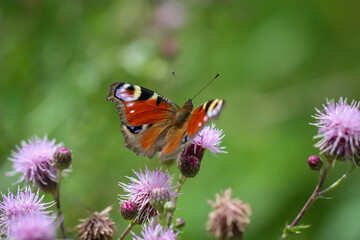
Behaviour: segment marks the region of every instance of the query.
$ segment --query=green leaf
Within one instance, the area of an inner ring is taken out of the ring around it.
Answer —
[[[301,231],[310,227],[310,225],[300,225],[292,227],[291,227],[288,225],[286,225],[284,229],[284,232],[286,235],[291,234],[301,234]]]

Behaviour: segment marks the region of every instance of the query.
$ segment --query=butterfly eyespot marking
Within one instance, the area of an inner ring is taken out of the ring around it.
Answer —
[[[136,111],[134,110],[130,110],[130,113],[134,113]]]
[[[208,120],[208,116],[206,116],[203,118],[205,122]]]
[[[140,132],[141,130],[142,132],[143,126],[126,126],[129,131],[134,134],[136,134]]]
[[[151,126],[153,124],[144,124],[146,125],[138,126],[126,126],[129,131],[134,134],[137,134]]]
[[[185,133],[185,134],[181,141],[183,143],[185,143],[190,140],[190,139],[187,133]]]
[[[121,85],[116,89],[115,94],[115,96],[121,100],[126,102],[130,101],[134,101],[140,98],[142,93],[141,88],[142,87],[135,85],[126,83]]]
[[[224,101],[220,99],[216,99],[211,101],[210,101],[206,104],[205,109],[205,110],[207,113],[207,115],[209,118],[217,116],[220,112],[223,106]]]
[[[199,121],[198,126],[201,127],[202,123],[200,122]]]

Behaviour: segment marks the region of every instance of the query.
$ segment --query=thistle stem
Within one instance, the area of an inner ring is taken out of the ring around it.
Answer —
[[[290,228],[290,229],[296,226],[300,221],[306,212],[312,204],[312,203],[318,199],[320,190],[324,183],[330,166],[331,166],[331,161],[327,161],[324,171],[322,172],[320,176],[319,181],[312,194],[302,209],[291,224],[287,227]],[[279,240],[285,239],[287,236],[286,230],[285,229]]]
[[[341,178],[340,178],[327,188],[324,190],[318,193],[318,197],[325,195],[327,193],[335,188],[344,180],[357,168],[354,164],[345,174],[343,174]]]
[[[180,173],[177,187],[175,191],[178,193],[179,193],[187,178]],[[168,215],[167,224],[169,228],[170,225],[172,220],[173,214],[175,210],[171,212]],[[177,195],[174,200],[175,200],[175,205],[176,207],[176,203],[177,201],[178,195]]]
[[[126,236],[136,224],[135,222],[130,222],[126,229],[125,230],[122,234],[118,239],[119,240],[121,240],[125,238]]]
[[[62,234],[63,238],[66,239],[66,233],[64,225],[64,218],[62,212],[60,201],[60,185],[62,173],[62,170],[59,170],[58,177],[57,187],[55,192],[53,195],[56,202],[57,212],[58,218],[59,224],[60,222],[60,227]]]

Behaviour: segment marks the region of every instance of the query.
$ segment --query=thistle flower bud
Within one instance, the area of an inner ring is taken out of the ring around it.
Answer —
[[[320,157],[316,155],[313,155],[309,157],[307,161],[308,165],[310,169],[316,171],[320,170],[323,164],[323,163]]]
[[[179,229],[179,230],[185,226],[185,220],[182,218],[178,218],[175,220],[174,227],[175,229]]]
[[[199,158],[193,155],[184,156],[184,154],[181,154],[179,158],[178,157],[177,165],[182,175],[186,177],[191,178],[196,176],[200,169],[200,163],[201,165]]]
[[[54,156],[54,161],[55,165],[57,168],[62,170],[70,167],[72,158],[72,154],[71,152],[68,148],[64,147],[61,147],[57,149]]]
[[[137,206],[134,202],[130,201],[125,201],[121,204],[120,208],[120,212],[122,217],[126,220],[132,220],[137,216],[138,212]]]
[[[174,202],[173,201],[169,201],[164,204],[164,209],[168,212],[173,212],[175,210],[176,206]]]
[[[157,210],[161,210],[164,208],[164,204],[168,201],[170,200],[170,194],[168,190],[164,187],[155,187],[154,189],[153,187],[150,197],[150,204],[153,208]]]

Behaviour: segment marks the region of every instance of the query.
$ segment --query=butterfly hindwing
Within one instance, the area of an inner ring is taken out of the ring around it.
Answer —
[[[139,155],[150,157],[153,157],[156,152],[161,150],[164,136],[166,128],[163,126],[167,126],[172,119],[174,115],[179,108],[174,102],[148,89],[132,84],[119,82],[111,85],[108,99],[116,103],[121,122],[122,122],[121,131],[124,135],[125,143],[124,145]]]
[[[168,131],[164,141],[164,146],[161,150],[159,154],[159,159],[163,159],[164,160],[172,158],[176,158],[178,154],[181,149],[185,148],[185,146],[191,143],[190,138],[187,137],[185,126],[180,128],[173,128]],[[185,123],[184,126],[186,125]]]

